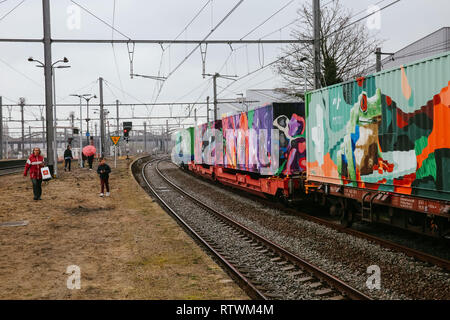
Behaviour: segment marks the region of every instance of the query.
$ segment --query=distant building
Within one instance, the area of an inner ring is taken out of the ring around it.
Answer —
[[[387,70],[419,60],[440,54],[445,52],[450,51],[450,27],[444,27],[418,40],[398,51],[391,56],[383,56],[382,63],[382,70]],[[376,66],[374,65],[365,72],[367,74],[376,73]]]

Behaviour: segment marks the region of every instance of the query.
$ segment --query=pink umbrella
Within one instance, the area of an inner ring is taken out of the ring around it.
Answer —
[[[85,146],[82,151],[85,156],[88,157],[94,155],[95,155],[96,151],[96,150],[95,146],[91,145],[87,145],[89,146]]]

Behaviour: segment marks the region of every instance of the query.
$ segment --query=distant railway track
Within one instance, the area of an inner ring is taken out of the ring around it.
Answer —
[[[6,175],[13,174],[23,171],[23,170],[25,166],[26,160],[22,159],[18,160],[4,160],[0,161],[0,176]]]
[[[241,224],[222,214],[213,208],[182,189],[164,175],[158,166],[165,160],[155,159],[143,165],[141,174],[146,184],[153,194],[168,212],[174,216],[179,222],[186,229],[216,257],[227,269],[252,298],[257,299],[343,299],[366,300],[370,298],[341,280],[299,257]],[[174,196],[174,192],[182,196],[182,203],[186,203],[186,208],[182,209]],[[262,273],[268,278],[273,280],[265,281],[261,277]],[[285,286],[278,286],[277,281],[284,282]],[[238,252],[245,257],[235,256]],[[291,294],[289,289],[296,292]],[[207,223],[206,227],[200,224]],[[233,252],[234,248],[239,249]],[[191,212],[195,210],[195,215]],[[200,219],[197,215],[202,215]]]

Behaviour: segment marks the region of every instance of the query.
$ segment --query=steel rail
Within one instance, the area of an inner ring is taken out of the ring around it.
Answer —
[[[307,270],[321,280],[328,283],[332,287],[339,291],[352,300],[372,300],[370,297],[350,286],[336,277],[317,267],[293,253],[292,253],[241,224],[212,208],[211,207],[182,189],[175,184],[166,177],[162,173],[156,165],[156,171],[165,181],[179,192],[193,201],[206,210],[217,216],[222,220],[236,228],[243,231],[248,235],[269,248],[295,265]],[[159,159],[158,164],[162,161],[165,161]]]
[[[166,202],[162,198],[152,186],[146,178],[145,171],[148,165],[156,161],[162,161],[159,159],[153,159],[145,164],[142,168],[142,177],[152,193],[168,212],[177,219],[178,222],[204,246],[232,273],[239,283],[244,289],[253,299],[262,300],[269,300],[266,296],[251,283],[251,281],[240,272],[223,256],[216,250],[199,234],[184,221],[181,216],[177,214],[175,210]]]

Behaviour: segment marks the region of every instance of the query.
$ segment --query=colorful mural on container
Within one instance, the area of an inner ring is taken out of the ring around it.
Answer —
[[[235,115],[223,118],[222,122],[224,153],[223,163],[225,167],[240,170],[258,173],[262,175],[289,175],[298,174],[306,169],[306,143],[305,134],[306,126],[304,116],[304,103],[274,103],[269,105]]]
[[[183,164],[187,164],[194,160],[194,147],[193,143],[194,139],[194,129],[192,127],[187,129],[179,130],[172,135],[171,138],[173,145],[171,156],[172,162],[173,162],[179,165]]]
[[[450,199],[450,53],[438,57],[352,81],[312,92],[307,96],[308,179],[313,180],[356,187],[401,193],[446,200]]]
[[[222,126],[220,120],[213,122],[205,123],[195,127],[194,140],[194,154],[195,164],[219,165],[223,164]]]

